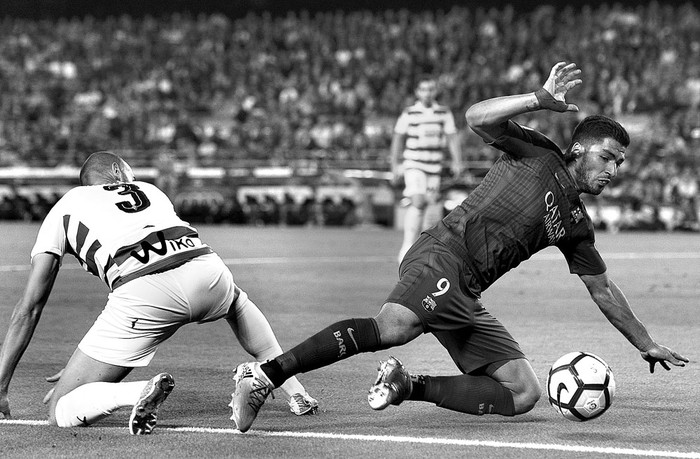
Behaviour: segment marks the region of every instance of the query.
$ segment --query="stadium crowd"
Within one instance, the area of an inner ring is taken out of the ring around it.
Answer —
[[[317,13],[251,14],[237,20],[216,14],[96,18],[33,20],[3,17],[0,25],[0,167],[21,164],[34,166],[79,165],[90,152],[105,149],[140,152],[128,160],[138,165],[152,165],[161,149],[175,150],[186,163],[201,166],[251,162],[274,164],[317,161],[332,165],[348,162],[368,168],[388,169],[388,147],[397,114],[412,100],[416,77],[427,72],[439,76],[441,99],[454,108],[468,164],[492,162],[494,153],[464,126],[463,111],[475,101],[515,91],[530,92],[545,79],[552,59],[575,61],[587,79],[574,96],[583,116],[596,112],[614,116],[630,129],[634,140],[620,180],[603,198],[624,208],[623,225],[655,227],[670,219],[673,227],[698,227],[700,157],[700,10],[691,4],[672,6],[651,2],[632,7],[602,4],[580,8],[544,6],[518,14],[511,6],[495,9],[455,7],[447,11],[344,11]],[[577,121],[577,116],[547,116],[539,113],[521,120],[548,134],[561,145]],[[673,208],[672,217],[658,217],[662,205]]]

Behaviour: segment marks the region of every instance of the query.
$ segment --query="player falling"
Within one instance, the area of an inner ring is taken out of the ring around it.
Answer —
[[[503,152],[477,188],[442,221],[422,234],[405,256],[400,267],[400,279],[375,318],[358,318],[339,321],[267,363],[243,363],[237,368],[232,417],[241,431],[248,431],[267,395],[291,376],[325,366],[362,352],[372,352],[405,344],[424,333],[432,333],[447,350],[461,374],[449,376],[410,375],[398,359],[393,358],[381,363],[378,377],[367,398],[372,408],[381,409],[410,400],[430,402],[444,408],[475,415],[489,414],[514,415],[529,412],[540,398],[541,386],[529,360],[509,332],[481,303],[481,293],[507,272],[547,246],[557,246],[566,258],[570,272],[579,276],[602,313],[640,353],[653,372],[655,364],[684,366],[688,359],[655,341],[634,313],[621,289],[608,277],[607,268],[595,246],[593,226],[579,195],[585,193],[597,195],[614,179],[626,155],[630,137],[618,122],[603,116],[586,117],[576,126],[566,153],[543,134],[515,123],[511,118],[532,111],[576,112],[578,107],[565,101],[568,91],[582,83],[576,64],[555,64],[542,88],[532,93],[507,96],[482,101],[469,108],[466,115],[469,126],[488,143]]]

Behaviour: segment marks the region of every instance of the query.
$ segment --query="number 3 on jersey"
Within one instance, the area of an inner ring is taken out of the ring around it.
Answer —
[[[120,184],[107,185],[102,188],[108,191],[118,191],[119,195],[129,196],[132,201],[121,201],[114,204],[122,211],[128,213],[133,213],[138,212],[147,208],[151,205],[150,201],[146,195],[137,185],[130,183],[118,183]]]

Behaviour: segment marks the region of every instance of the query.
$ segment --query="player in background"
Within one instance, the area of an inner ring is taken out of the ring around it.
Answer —
[[[541,396],[541,387],[534,370],[518,344],[502,324],[481,305],[480,294],[505,273],[547,246],[558,246],[567,261],[571,273],[578,275],[603,314],[640,353],[653,373],[656,362],[668,370],[668,363],[681,367],[689,360],[655,341],[634,313],[621,290],[608,276],[606,266],[594,245],[593,225],[579,197],[580,193],[599,194],[617,174],[629,143],[628,133],[614,120],[601,116],[587,117],[578,124],[565,154],[546,136],[510,120],[517,115],[538,110],[577,111],[577,107],[564,101],[567,92],[583,82],[575,65],[561,62],[554,66],[543,87],[536,92],[495,98],[479,102],[467,110],[468,125],[488,143],[503,152],[479,185],[460,205],[434,227],[423,233],[404,258],[400,268],[400,279],[376,317],[343,320],[330,326],[275,359],[265,363],[243,363],[237,367],[233,403],[233,418],[241,432],[250,427],[268,392],[293,375],[323,367],[361,352],[372,352],[404,344],[424,333],[433,333],[448,352],[462,374],[451,376],[410,375],[399,360],[392,357],[380,364],[378,377],[367,398],[372,409],[379,409],[408,400],[426,401],[451,410],[477,415],[486,414],[515,415],[529,412]]]
[[[11,378],[32,337],[51,291],[64,255],[73,254],[87,271],[103,280],[111,290],[105,308],[79,344],[48,396],[49,424],[64,427],[90,425],[119,408],[133,406],[129,427],[132,434],[149,434],[155,426],[158,408],[175,386],[173,377],[164,372],[147,381],[121,382],[134,368],[148,366],[159,345],[187,323],[203,323],[225,318],[244,349],[260,361],[280,355],[282,350],[266,318],[244,291],[235,284],[231,273],[219,256],[199,238],[197,231],[177,216],[169,199],[155,185],[135,180],[130,166],[121,158],[109,152],[96,152],[87,159],[80,172],[80,186],[71,190],[56,203],[42,224],[31,254],[31,268],[24,294],[14,309],[0,354],[0,411],[6,419],[11,417],[8,394]],[[282,388],[289,396],[290,409],[297,415],[316,412],[318,404],[306,392],[298,380],[292,379]]]
[[[402,176],[405,186],[403,192],[404,200],[407,204],[403,225],[404,238],[398,257],[399,263],[424,228],[427,206],[438,202],[442,168],[445,161],[445,149],[449,150],[451,158],[450,168],[454,177],[459,177],[462,172],[461,147],[453,115],[448,107],[437,103],[436,98],[438,92],[437,81],[428,75],[419,78],[415,93],[417,100],[414,104],[404,109],[396,123],[390,149],[391,159],[391,168],[395,182],[399,182]]]

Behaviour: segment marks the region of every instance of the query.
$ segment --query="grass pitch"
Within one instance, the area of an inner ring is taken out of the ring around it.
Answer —
[[[33,340],[17,370],[11,386],[10,400],[14,421],[0,423],[0,457],[362,457],[474,456],[504,458],[673,457],[700,458],[700,421],[697,353],[700,346],[698,315],[700,291],[700,236],[693,234],[600,233],[597,244],[608,265],[611,278],[625,291],[634,309],[656,339],[692,359],[686,367],[652,373],[637,352],[603,317],[576,276],[568,274],[566,263],[556,249],[548,249],[497,281],[483,296],[484,305],[507,326],[531,360],[543,387],[549,365],[562,354],[579,349],[600,355],[613,368],[618,390],[611,410],[592,422],[576,423],[565,420],[542,398],[532,412],[517,417],[473,416],[447,411],[429,404],[410,402],[377,413],[368,407],[365,394],[376,375],[377,362],[392,354],[403,360],[410,372],[446,375],[457,371],[445,351],[430,334],[399,348],[358,356],[299,377],[310,393],[320,401],[318,416],[293,417],[282,398],[267,401],[251,431],[245,434],[234,433],[229,408],[233,367],[249,359],[224,322],[186,326],[161,348],[150,367],[133,371],[128,380],[147,379],[161,371],[173,373],[177,386],[160,412],[158,426],[151,436],[135,437],[128,435],[128,410],[120,410],[103,422],[87,428],[59,429],[40,424],[47,414],[41,400],[51,386],[42,379],[59,371],[101,310],[107,294],[106,287],[67,258]],[[202,237],[229,263],[237,283],[267,315],[283,347],[288,348],[340,318],[373,316],[397,280],[396,254],[402,237],[397,231],[377,229],[262,228],[224,226],[199,226]],[[0,268],[0,336],[4,337],[11,311],[22,292],[28,271],[28,258],[38,225],[3,223]]]

